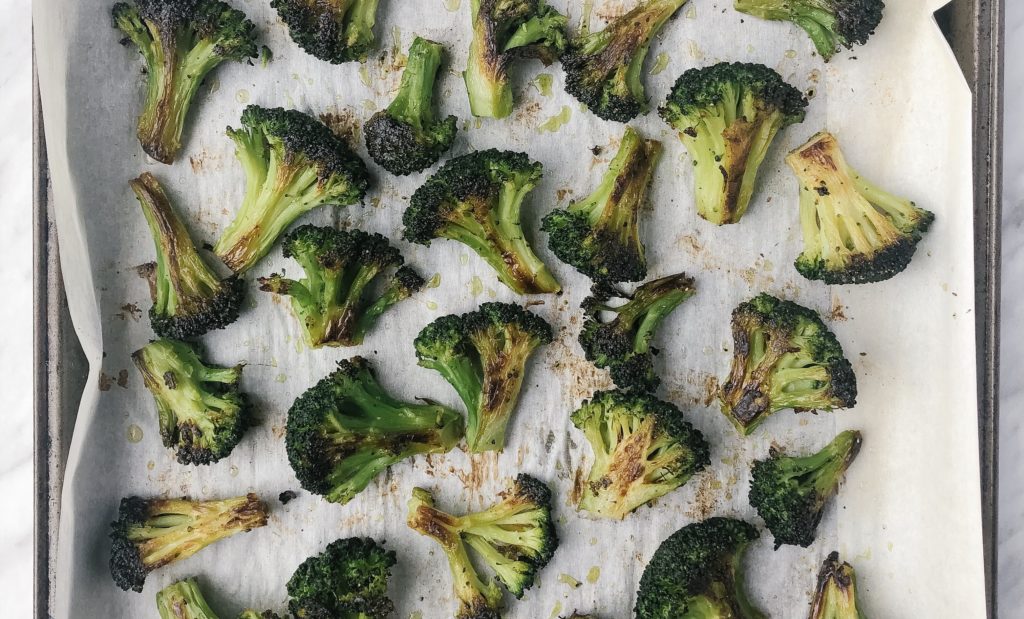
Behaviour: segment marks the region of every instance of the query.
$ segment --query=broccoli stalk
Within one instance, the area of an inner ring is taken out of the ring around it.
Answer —
[[[854,568],[849,563],[840,562],[838,552],[832,551],[823,563],[818,574],[816,587],[809,619],[867,619],[860,609]]]
[[[316,58],[335,64],[353,61],[364,62],[375,45],[374,28],[379,0],[337,0],[323,1],[301,0],[272,0],[270,4],[277,12],[279,17],[287,26],[292,40],[303,50]]]
[[[792,22],[807,32],[817,51],[827,62],[842,46],[849,49],[855,44],[864,45],[881,21],[884,7],[884,0],[735,0],[734,5],[736,10],[762,19]]]
[[[396,563],[396,555],[369,538],[348,538],[334,541],[320,554],[307,558],[294,572],[286,586],[289,597],[289,608],[296,619],[383,619],[394,613],[394,603],[386,596],[391,569]]]

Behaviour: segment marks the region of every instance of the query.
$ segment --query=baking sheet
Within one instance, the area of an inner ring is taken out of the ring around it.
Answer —
[[[401,615],[446,616],[453,605],[443,560],[431,542],[404,528],[404,504],[413,485],[433,487],[443,507],[474,509],[488,505],[504,479],[522,470],[552,481],[558,489],[563,546],[525,600],[512,604],[509,617],[545,617],[576,608],[627,617],[642,566],[661,540],[681,525],[709,514],[753,515],[746,503],[746,466],[774,441],[801,451],[818,447],[844,426],[865,431],[864,450],[813,548],[771,551],[769,535],[752,553],[754,595],[774,617],[803,616],[817,563],[834,546],[857,564],[869,614],[881,616],[981,617],[984,613],[974,394],[973,306],[970,195],[970,97],[951,55],[922,2],[893,5],[870,44],[823,67],[803,34],[785,25],[760,22],[707,1],[688,4],[652,50],[649,67],[665,52],[668,68],[647,80],[655,104],[683,69],[720,60],[763,61],[799,87],[815,91],[807,121],[784,132],[764,164],[760,193],[741,225],[717,230],[694,215],[686,151],[653,114],[635,123],[644,134],[664,140],[667,149],[655,182],[647,238],[652,277],[685,268],[696,276],[699,293],[668,321],[661,335],[667,398],[682,406],[713,443],[713,470],[623,523],[595,522],[579,516],[567,504],[574,477],[588,463],[589,449],[566,417],[579,401],[607,380],[581,360],[575,343],[577,304],[586,291],[586,280],[551,258],[568,293],[536,308],[560,329],[560,339],[535,359],[507,450],[500,457],[453,454],[399,464],[348,506],[331,506],[305,493],[284,508],[272,500],[282,490],[298,487],[286,463],[281,437],[285,410],[295,396],[329,371],[333,361],[361,351],[375,363],[395,392],[456,403],[453,392],[435,374],[415,366],[410,340],[436,314],[466,311],[490,297],[516,301],[471,252],[453,243],[404,248],[408,261],[427,274],[443,270],[440,286],[397,308],[360,350],[304,351],[287,307],[259,292],[239,323],[204,340],[212,360],[248,363],[244,384],[258,400],[263,421],[224,462],[201,469],[178,466],[159,444],[151,402],[127,357],[152,335],[126,304],[147,310],[146,287],[132,267],[151,258],[151,243],[125,181],[147,169],[159,175],[201,239],[213,241],[241,198],[242,177],[221,128],[235,123],[245,101],[330,113],[340,126],[353,127],[388,102],[399,77],[391,45],[406,48],[414,32],[451,44],[454,69],[463,67],[469,9],[436,0],[409,18],[382,13],[383,56],[364,65],[329,66],[300,53],[264,3],[240,4],[266,33],[276,59],[268,69],[228,66],[218,70],[187,133],[186,160],[170,168],[145,161],[135,140],[133,120],[141,94],[136,53],[119,47],[104,2],[37,2],[36,36],[65,279],[75,324],[94,369],[76,426],[66,480],[58,572],[58,616],[153,616],[152,593],[175,578],[195,573],[205,578],[216,609],[282,605],[284,582],[296,564],[335,537],[364,534],[388,539],[401,556],[395,595]],[[863,287],[827,287],[801,280],[789,266],[799,247],[794,184],[782,161],[783,153],[823,126],[839,135],[850,161],[866,175],[934,210],[939,218],[907,273],[887,283]],[[793,298],[828,314],[860,377],[859,406],[833,415],[776,415],[752,438],[740,441],[714,407],[704,405],[708,382],[728,369],[728,310],[761,289]],[[599,177],[622,128],[591,117],[560,91],[561,69],[532,63],[516,67],[520,104],[513,119],[478,123],[470,118],[456,69],[445,77],[444,109],[468,119],[455,150],[500,146],[526,150],[546,166],[545,181],[534,191],[527,217],[534,225],[549,208],[585,194]],[[272,526],[220,543],[189,561],[156,573],[141,596],[114,589],[106,570],[106,528],[122,493],[166,493],[213,497],[249,491],[261,492],[273,504]],[[396,236],[405,200],[419,181],[382,176],[366,207],[330,212],[324,209],[304,219],[321,223],[338,221]],[[546,97],[526,82],[540,71],[555,76],[554,96]],[[567,105],[572,120],[554,133],[535,129]],[[254,269],[254,276],[292,265],[273,255]],[[619,2],[596,3],[597,18],[623,10]],[[558,581],[564,572],[584,583],[574,590]],[[236,577],[239,560],[251,566],[243,582]],[[126,439],[133,425],[144,433],[138,444]],[[586,148],[606,146],[593,162]]]

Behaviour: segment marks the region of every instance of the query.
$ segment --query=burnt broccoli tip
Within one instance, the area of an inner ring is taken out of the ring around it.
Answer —
[[[387,593],[391,570],[397,561],[395,553],[370,538],[347,538],[333,541],[320,554],[307,558],[293,573],[286,586],[289,597],[289,609],[295,618],[318,619],[384,619],[392,614],[395,608]]]
[[[271,5],[285,24],[293,41],[307,53],[319,59],[335,64],[366,60],[376,43],[373,31],[379,0],[351,0],[324,2],[312,2],[308,0],[271,0]]]
[[[838,552],[832,551],[823,563],[819,571],[809,619],[864,619],[866,615],[862,612],[859,600],[854,568],[848,563],[840,561]]]

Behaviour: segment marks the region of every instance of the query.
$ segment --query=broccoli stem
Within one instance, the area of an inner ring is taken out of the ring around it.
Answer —
[[[171,499],[156,501],[150,512],[154,514],[143,526],[130,528],[126,537],[134,542],[138,542],[140,555],[144,564],[148,566],[158,566],[190,556],[204,547],[217,541],[266,524],[266,514],[254,494],[218,501],[195,502],[183,499]]]
[[[469,421],[466,436],[468,446],[471,452],[500,450],[504,447],[506,430],[521,390],[526,360],[535,346],[534,340],[514,327],[509,325],[510,334],[502,338],[470,337],[480,354],[481,363],[486,369],[477,400],[468,410]]]
[[[841,433],[828,445],[817,453],[807,456],[782,458],[779,467],[789,472],[791,478],[795,478],[800,487],[813,488],[817,496],[826,498],[833,495],[846,471],[858,454],[862,443],[862,436],[858,431],[848,430]]]
[[[409,48],[407,63],[402,76],[399,92],[387,109],[389,115],[402,120],[416,128],[418,132],[433,124],[435,119],[432,105],[434,85],[443,54],[443,48],[440,44],[417,37]]]
[[[354,3],[346,15],[347,23],[346,31],[347,47],[357,47],[365,41],[372,41],[377,9],[380,0],[354,0]]]
[[[735,0],[734,9],[766,20],[791,21],[804,30],[810,37],[818,53],[827,61],[836,52],[836,40],[833,34],[836,23],[836,18],[826,0]]]
[[[648,352],[650,342],[664,318],[683,302],[694,295],[694,290],[688,285],[679,288],[680,281],[676,278],[664,278],[659,286],[652,288],[639,287],[630,301],[618,309],[618,319],[625,325],[637,324],[636,335],[634,342],[634,351],[638,353]],[[683,281],[689,281],[684,276]]]
[[[688,0],[650,0],[641,11],[636,12],[631,21],[621,26],[624,32],[632,32],[632,40],[642,42],[633,52],[628,52],[629,48],[623,45],[623,52],[630,53],[629,60],[625,76],[625,82],[631,95],[638,101],[647,100],[642,79],[644,62],[648,54],[652,38],[656,34],[660,32],[664,25]]]

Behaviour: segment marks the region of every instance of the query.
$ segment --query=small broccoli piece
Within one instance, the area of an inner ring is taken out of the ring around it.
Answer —
[[[674,405],[646,394],[604,391],[596,393],[571,415],[572,423],[584,433],[594,452],[595,460],[589,472],[579,507],[599,517],[622,519],[635,510],[683,485],[695,474],[710,464],[710,449],[702,434],[683,418],[682,412]]]
[[[853,407],[856,402],[857,389],[856,376],[838,341],[813,310],[766,294],[762,294],[736,307],[732,313],[733,357],[730,374],[719,393],[722,411],[743,435],[748,435],[770,415],[782,409],[791,408],[798,412]]]
[[[335,64],[365,60],[374,47],[375,39],[373,31],[379,0],[332,0],[328,1],[298,0],[272,0],[270,4],[277,12],[280,18],[287,26],[292,40],[307,53],[319,59]]]
[[[261,612],[263,613],[250,609],[245,609],[236,619],[286,619],[275,613],[268,610]]]
[[[862,443],[861,433],[855,431],[844,431],[828,445],[816,454],[801,457],[785,456],[772,446],[768,459],[755,461],[752,467],[749,500],[775,538],[775,548],[788,544],[806,547],[813,542],[826,505],[837,492],[846,471],[858,454]]]
[[[241,116],[242,129],[227,128],[227,135],[236,143],[235,153],[245,172],[247,180],[244,200],[232,223],[225,229],[214,248],[215,253],[237,274],[246,271],[269,252],[276,240],[295,219],[316,207],[331,204],[341,206],[355,204],[363,199],[369,183],[368,172],[363,162],[324,124],[301,112],[276,108],[269,109],[251,105],[246,107]]]
[[[884,0],[735,0],[734,5],[736,10],[762,19],[780,21],[790,21],[806,31],[818,52],[826,62],[842,47],[851,48],[855,44],[864,45],[881,21],[884,7]]]
[[[849,563],[840,562],[838,552],[833,551],[823,563],[818,574],[817,585],[812,604],[810,619],[866,619],[865,614],[860,610],[856,582],[856,575],[854,569]]]
[[[800,217],[805,250],[795,260],[795,268],[806,278],[832,284],[856,284],[882,281],[893,277],[908,267],[919,242],[934,220],[934,214],[917,206],[911,201],[894,196],[861,176],[848,165],[834,136],[822,131],[787,156],[786,161],[795,173],[800,184]]]
[[[460,242],[471,248],[493,268],[502,282],[520,294],[557,293],[562,289],[554,276],[536,255],[525,236],[520,221],[521,206],[526,196],[541,179],[542,164],[530,161],[526,154],[490,149],[470,153],[450,160],[416,190],[403,216],[405,240],[429,246],[432,240],[440,237]]]
[[[564,619],[598,619],[593,615],[589,614],[585,615],[578,612],[573,612],[571,615]]]
[[[660,384],[660,379],[655,372],[653,356],[658,352],[650,343],[663,320],[683,302],[695,294],[693,280],[683,272],[643,283],[630,295],[604,284],[595,284],[591,296],[584,300],[583,307],[586,318],[578,339],[587,359],[599,368],[609,368],[614,383],[621,389],[653,392]],[[625,298],[628,302],[614,307],[608,304],[612,298]],[[616,316],[607,322],[602,318],[602,313],[611,313]]]
[[[757,173],[774,138],[781,129],[804,119],[807,101],[800,91],[786,82],[775,70],[760,64],[722,62],[708,67],[686,70],[677,80],[665,103],[659,111],[663,119],[676,130],[690,155],[694,166],[695,198],[698,214],[706,220],[718,225],[738,223],[746,211],[755,188]]]
[[[394,463],[419,454],[446,453],[455,447],[463,435],[463,417],[455,411],[434,403],[413,404],[396,400],[378,382],[368,361],[360,357],[338,362],[338,369],[298,397],[289,410],[286,425],[286,447],[289,461],[303,488],[336,503],[346,503],[365,488],[376,475]]]
[[[172,584],[159,591],[156,596],[156,602],[161,619],[219,619],[218,615],[209,607],[195,578],[188,578]]]
[[[565,86],[568,93],[576,98],[600,118],[624,123],[646,111],[648,102],[642,79],[644,63],[652,40],[686,0],[645,0],[630,11],[613,20],[600,32],[583,31],[571,41],[561,60],[566,74]]]
[[[647,276],[647,266],[639,231],[639,213],[646,203],[647,192],[662,151],[660,141],[644,140],[632,127],[627,127],[617,154],[610,164],[598,188],[584,199],[571,203],[568,208],[551,211],[542,221],[542,229],[549,233],[549,246],[554,254],[592,279],[600,281],[638,281]]]
[[[437,74],[445,48],[439,43],[416,37],[409,49],[408,58],[397,96],[387,108],[376,113],[364,126],[365,143],[370,157],[389,172],[401,176],[424,170],[437,162],[444,153],[450,149],[457,133],[457,117],[450,115],[443,119],[436,118],[432,102]]]
[[[766,615],[757,609],[747,596],[744,584],[743,558],[749,545],[759,537],[757,529],[748,523],[728,518],[714,517],[681,528],[662,542],[643,572],[634,611],[636,619],[716,619],[728,617],[735,619],[765,619]]]
[[[517,305],[491,302],[482,304],[478,310],[460,316],[450,315],[436,319],[421,331],[414,342],[420,365],[437,371],[452,385],[466,406],[468,413],[466,436],[471,453],[504,449],[506,429],[519,399],[527,361],[535,349],[552,341],[552,329],[545,320]]]
[[[133,496],[121,500],[117,521],[111,523],[110,537],[112,541],[110,568],[114,582],[123,590],[142,591],[147,575],[154,570],[176,561],[188,558],[210,544],[238,533],[267,525],[267,510],[256,494],[251,494],[223,500],[195,501],[187,499],[144,499]]]
[[[396,564],[396,554],[369,538],[348,538],[335,540],[320,554],[307,558],[293,573],[286,586],[289,597],[289,608],[296,619],[383,619],[395,611],[394,604],[387,596],[391,568]]]
[[[183,464],[211,464],[227,456],[240,441],[250,422],[250,410],[245,394],[239,391],[242,364],[229,368],[207,365],[190,345],[183,342],[163,339],[152,342],[132,354],[132,358],[156,404],[161,439],[164,446],[174,450],[178,461]]]
[[[550,64],[564,51],[566,43],[565,30],[567,23],[566,17],[547,5],[544,0],[471,0],[471,15],[473,32],[467,67],[463,74],[468,93],[472,115],[479,117],[503,118],[512,114],[513,98],[508,71],[514,59],[525,57],[540,59],[545,65]]]
[[[208,74],[221,63],[227,61],[246,61],[257,56],[258,50],[254,24],[246,18],[245,14],[218,0],[134,0],[134,3],[119,2],[112,7],[113,25],[126,35],[123,44],[130,40],[138,49],[146,64],[147,92],[142,112],[139,117],[137,133],[144,151],[160,163],[171,164],[180,151],[183,128],[194,96]]]

